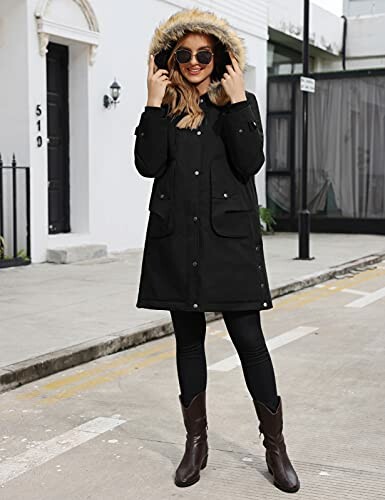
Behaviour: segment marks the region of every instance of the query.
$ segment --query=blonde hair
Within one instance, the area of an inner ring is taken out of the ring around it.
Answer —
[[[187,128],[194,129],[200,126],[204,118],[204,113],[199,104],[199,93],[196,87],[188,82],[184,77],[180,71],[179,66],[175,58],[175,53],[182,42],[182,37],[174,47],[167,61],[167,67],[171,82],[166,88],[162,103],[168,105],[168,109],[167,116],[174,117],[186,113],[175,125],[179,128]],[[220,84],[220,78],[222,77],[217,70],[216,61],[216,57],[220,58],[219,47],[220,42],[215,35],[210,34],[206,35],[214,39],[213,51],[214,53],[214,69],[210,76],[211,80],[209,91],[209,98],[216,106],[222,106],[226,104],[231,100],[221,85],[219,90],[210,93],[210,87],[212,87],[214,81],[216,86]]]

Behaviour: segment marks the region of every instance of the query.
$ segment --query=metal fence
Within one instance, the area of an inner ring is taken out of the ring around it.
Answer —
[[[30,167],[17,165],[16,159],[13,153],[11,165],[4,165],[1,154],[0,155],[0,268],[9,267],[19,265],[26,265],[31,263],[30,248]]]

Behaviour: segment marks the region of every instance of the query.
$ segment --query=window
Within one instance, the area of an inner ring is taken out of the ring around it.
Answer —
[[[288,47],[272,42],[268,42],[268,75],[293,74],[302,74],[302,53]],[[314,58],[309,56],[309,71],[313,72],[313,66]]]

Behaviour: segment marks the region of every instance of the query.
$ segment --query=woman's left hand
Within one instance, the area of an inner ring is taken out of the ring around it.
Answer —
[[[222,79],[221,77],[221,82],[226,92],[229,96],[231,100],[231,103],[233,103],[246,100],[245,87],[244,81],[243,74],[235,57],[233,53],[229,50],[228,52],[233,65],[226,65],[228,72],[224,73]]]

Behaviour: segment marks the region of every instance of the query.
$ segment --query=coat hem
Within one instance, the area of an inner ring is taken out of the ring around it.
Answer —
[[[189,311],[204,312],[214,312],[246,310],[268,310],[274,307],[271,301],[257,302],[259,301],[249,301],[251,302],[242,301],[238,303],[228,303],[224,302],[214,303],[206,303],[195,308],[194,308],[192,303],[160,300],[158,301],[150,299],[146,300],[142,299],[137,301],[136,308],[141,308],[163,310]],[[262,305],[266,302],[266,306]]]

